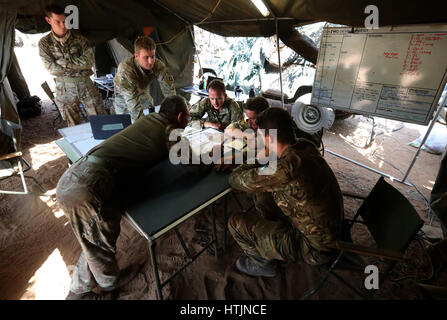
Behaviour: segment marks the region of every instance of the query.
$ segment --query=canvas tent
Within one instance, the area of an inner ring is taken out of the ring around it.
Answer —
[[[363,26],[366,15],[364,11],[367,5],[377,5],[379,9],[379,22],[381,26],[420,23],[431,23],[446,22],[447,18],[439,6],[439,1],[424,1],[423,6],[420,1],[406,0],[384,1],[344,0],[263,0],[271,13],[265,18],[250,0],[158,0],[146,1],[130,0],[126,1],[114,0],[62,0],[57,2],[60,6],[75,5],[79,8],[80,30],[95,46],[99,46],[109,40],[115,39],[124,47],[132,51],[132,41],[149,27],[154,29],[151,35],[158,44],[157,56],[166,63],[174,77],[177,88],[192,84],[194,44],[190,27],[196,25],[223,36],[270,36],[277,33],[283,42],[311,62],[315,62],[317,57],[317,48],[312,41],[295,30],[297,26],[323,21],[359,27]],[[39,33],[49,31],[49,26],[43,19],[45,6],[55,1],[47,0],[18,0],[10,1],[0,0],[0,29],[1,45],[0,50],[1,90],[0,94],[1,104],[0,118],[9,119],[19,125],[19,120],[12,101],[7,79],[13,76],[7,76],[13,58],[14,28],[26,33]],[[13,86],[18,91],[26,92],[26,84],[21,76],[15,76]]]

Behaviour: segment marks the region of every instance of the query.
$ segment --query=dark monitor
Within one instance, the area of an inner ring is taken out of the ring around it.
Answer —
[[[223,82],[223,78],[216,77],[212,76],[208,76],[207,81],[207,88],[205,89],[208,89],[208,87],[211,81],[215,80],[216,79],[217,79]]]
[[[131,118],[129,114],[122,114],[118,115],[93,115],[88,117],[90,122],[91,127],[94,139],[106,139],[112,136],[127,127],[131,124]]]

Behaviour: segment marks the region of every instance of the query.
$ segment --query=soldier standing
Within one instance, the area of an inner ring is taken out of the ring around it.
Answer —
[[[51,25],[51,32],[39,40],[39,54],[43,62],[45,67],[51,75],[55,76],[56,84],[56,101],[57,106],[61,112],[63,119],[67,121],[68,125],[72,126],[80,123],[80,103],[82,103],[88,115],[104,114],[105,112],[102,97],[98,90],[90,78],[93,73],[92,68],[94,64],[94,56],[92,48],[88,44],[88,40],[76,31],[68,30],[65,25],[65,20],[66,16],[62,8],[56,5],[50,5],[45,8],[45,20]]]
[[[225,84],[221,81],[216,79],[209,83],[208,88],[209,97],[192,106],[190,110],[191,117],[190,126],[195,126],[199,123],[200,128],[214,128],[223,131],[230,123],[243,120],[243,113],[238,103],[226,96]],[[204,114],[207,113],[207,118],[203,119]]]
[[[149,85],[155,78],[158,80],[162,92],[165,97],[176,94],[174,84],[174,80],[164,63],[155,57],[156,45],[152,39],[146,36],[141,36],[136,39],[134,45],[135,52],[133,57],[130,57],[121,62],[114,80],[115,86],[115,93],[114,108],[116,114],[130,113],[132,121],[134,121],[143,114],[143,109],[152,109],[154,105],[153,99],[149,91]]]
[[[229,178],[232,188],[253,194],[257,213],[235,214],[230,217],[228,224],[229,230],[246,255],[237,259],[236,266],[241,272],[251,275],[272,277],[277,275],[277,261],[294,262],[301,260],[312,265],[319,265],[327,262],[333,254],[331,250],[340,236],[343,219],[343,207],[342,194],[335,176],[331,169],[319,153],[315,145],[306,139],[295,139],[292,127],[292,119],[286,110],[279,108],[268,108],[257,117],[256,121],[259,128],[267,130],[265,134],[259,131],[267,150],[270,144],[276,144],[277,168],[269,174],[260,174],[267,168],[244,164],[235,169]],[[277,130],[276,138],[268,133],[272,128]]]

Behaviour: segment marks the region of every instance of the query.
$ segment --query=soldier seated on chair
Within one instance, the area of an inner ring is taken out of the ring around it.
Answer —
[[[258,132],[265,144],[267,153],[276,152],[276,170],[266,174],[264,166],[244,164],[235,169],[230,176],[230,184],[235,189],[253,194],[257,213],[237,213],[231,216],[228,223],[229,230],[245,254],[237,260],[236,266],[241,272],[255,276],[276,276],[278,261],[287,262],[295,262],[301,260],[312,265],[318,265],[328,262],[332,254],[331,249],[339,237],[343,220],[343,207],[342,194],[334,174],[313,143],[306,139],[295,139],[291,115],[284,109],[272,107],[268,108],[257,116],[256,121],[258,128],[265,129],[265,134],[260,129]],[[276,146],[276,150],[269,150],[269,146]],[[276,129],[276,137],[272,133],[271,129]]]
[[[80,103],[82,103],[88,115],[105,114],[102,97],[97,88],[90,78],[93,73],[92,68],[94,65],[94,53],[86,38],[76,31],[72,30],[68,30],[65,26],[65,20],[66,16],[63,9],[56,5],[48,5],[45,10],[46,15],[45,19],[51,26],[51,32],[39,40],[39,54],[45,67],[51,75],[55,76],[56,86],[56,96],[55,101],[59,109],[64,120],[66,120],[69,126],[73,126],[80,123]]]
[[[194,127],[198,126],[201,128],[214,128],[223,131],[230,123],[243,120],[243,113],[237,102],[229,98],[226,94],[225,84],[220,79],[215,79],[209,83],[208,88],[209,97],[192,106],[190,110],[191,118],[189,125]],[[207,118],[203,119],[204,114],[207,114]]]

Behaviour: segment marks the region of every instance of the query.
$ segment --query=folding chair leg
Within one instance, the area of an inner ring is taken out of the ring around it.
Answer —
[[[47,192],[40,184],[37,180],[37,179],[31,176],[23,176],[26,178],[32,179],[34,182],[44,194]]]
[[[312,289],[302,297],[301,296],[300,300],[306,300],[309,298],[322,288],[322,287],[327,280],[332,271],[338,263],[342,256],[343,256],[343,252],[340,252],[336,259],[331,265],[329,269],[327,271],[326,269],[326,274],[321,278],[319,283]]]
[[[217,260],[218,256],[218,247],[217,238],[216,225],[214,209],[214,204],[215,203],[211,204],[210,208],[212,220],[212,232],[214,247],[214,251],[215,257]]]
[[[28,193],[28,190],[26,184],[25,177],[23,173],[23,169],[20,158],[19,159],[18,161],[17,161],[19,169],[19,173],[22,181],[22,183],[24,190],[25,193]]]
[[[228,225],[227,206],[227,196],[225,196],[224,199],[224,225],[223,242],[223,251],[226,251],[227,245],[227,234],[228,230],[227,223]]]
[[[55,126],[56,121],[60,118],[62,119],[61,114],[60,116],[60,112],[58,115],[53,121],[52,125],[54,130],[56,130],[56,124]]]

